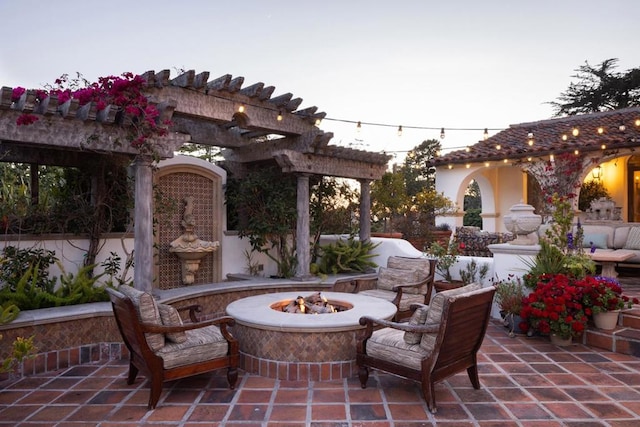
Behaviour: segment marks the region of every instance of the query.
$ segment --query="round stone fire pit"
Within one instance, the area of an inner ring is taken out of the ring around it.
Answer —
[[[355,357],[356,334],[364,328],[358,323],[361,316],[368,315],[390,320],[395,314],[397,308],[391,303],[379,298],[356,294],[329,292],[321,292],[330,302],[350,309],[334,313],[316,314],[300,314],[283,312],[280,308],[300,296],[311,295],[313,291],[297,291],[292,292],[265,294],[240,299],[228,305],[225,311],[237,321],[232,331],[239,342],[241,357],[240,367],[248,372],[268,377],[286,380],[305,380],[326,381],[349,377],[356,374]]]

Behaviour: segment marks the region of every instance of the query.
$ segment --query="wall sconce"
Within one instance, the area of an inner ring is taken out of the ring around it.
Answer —
[[[592,176],[594,181],[599,181],[602,179],[603,175],[603,170],[601,166],[602,165],[599,165],[593,169],[592,172]]]

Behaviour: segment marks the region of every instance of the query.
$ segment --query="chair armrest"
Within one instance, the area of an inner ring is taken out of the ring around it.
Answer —
[[[229,316],[221,317],[201,322],[193,323],[186,323],[182,325],[171,326],[159,325],[147,323],[140,323],[142,331],[146,333],[168,333],[183,332],[187,330],[199,329],[205,327],[214,325],[218,326],[222,329],[235,324],[235,319]]]
[[[364,285],[367,285],[365,289],[375,288],[375,285],[371,287],[371,284],[375,284],[378,280],[377,275],[372,277],[358,278],[354,279],[355,284],[355,288],[354,293],[357,293],[361,291]]]
[[[372,325],[372,327],[377,325],[380,326],[387,327],[408,332],[426,333],[427,332],[438,332],[440,325],[438,324],[412,325],[406,322],[399,323],[382,319],[378,319],[368,316],[362,316],[359,321],[361,325],[366,326]]]
[[[202,306],[198,304],[193,304],[188,306],[180,307],[176,308],[177,311],[181,312],[189,310],[188,311],[189,319],[194,323],[196,323],[200,321],[196,315],[196,313],[200,313],[202,310]]]

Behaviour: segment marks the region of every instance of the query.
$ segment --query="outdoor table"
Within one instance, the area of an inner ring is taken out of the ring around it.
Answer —
[[[634,256],[634,252],[627,250],[620,249],[613,251],[597,251],[589,254],[592,260],[602,263],[602,269],[601,276],[615,278],[618,276],[615,267],[617,263],[622,262],[633,257]]]

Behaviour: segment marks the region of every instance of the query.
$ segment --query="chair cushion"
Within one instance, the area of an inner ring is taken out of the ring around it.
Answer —
[[[159,303],[158,307],[160,315],[163,325],[168,326],[182,326],[183,324],[182,320],[177,310],[173,306],[166,304]],[[167,340],[177,343],[181,343],[187,340],[186,332],[182,332],[168,333],[165,334]]]
[[[607,249],[607,235],[602,233],[597,233],[593,234],[585,233],[583,236],[583,247],[588,248],[592,247],[592,243],[595,248],[603,249]]]
[[[228,344],[217,326],[213,325],[197,329],[185,331],[187,338],[183,343],[167,342],[156,354],[163,359],[164,368],[168,369],[223,357],[228,354]]]
[[[118,286],[118,291],[128,297],[133,303],[137,310],[140,321],[142,322],[161,326],[162,322],[157,304],[152,295],[148,293],[127,285]],[[153,351],[157,351],[165,345],[165,338],[164,334],[158,333],[146,333],[145,337],[149,346]]]
[[[409,320],[408,324],[413,326],[422,325],[425,323],[429,307],[428,305],[422,305],[416,309]],[[415,332],[405,332],[404,337],[405,342],[410,345],[415,344],[419,344],[421,340],[422,334]]]
[[[418,344],[409,344],[404,341],[404,331],[391,328],[383,328],[373,332],[372,336],[367,340],[366,349],[367,354],[378,359],[390,361],[400,365],[409,367],[415,370],[421,370],[421,360],[428,355],[428,351]]]
[[[640,250],[640,227],[631,227],[628,234],[626,242],[624,246],[624,249]]]
[[[468,285],[441,292],[437,292],[430,302],[425,324],[441,324],[444,305],[447,298],[467,293],[476,290],[481,289],[481,285],[477,283],[472,283]],[[420,344],[425,350],[430,351],[434,348],[437,333],[423,333]]]
[[[378,274],[377,288],[385,290],[392,291],[394,286],[400,283],[410,283],[418,281],[418,273],[416,269],[410,270],[380,267]]]
[[[390,268],[406,270],[416,270],[416,281],[421,281],[426,279],[430,273],[430,261],[426,258],[414,258],[394,256],[390,256],[387,261],[387,267]],[[403,293],[419,293],[425,295],[428,290],[428,286],[426,284],[418,288],[407,288],[403,289]]]
[[[412,304],[424,304],[424,295],[418,294],[407,294],[403,292],[398,309],[398,311],[406,311],[410,310]],[[359,294],[366,295],[387,300],[387,301],[392,302],[398,294],[394,291],[379,289],[372,289],[359,292]]]

